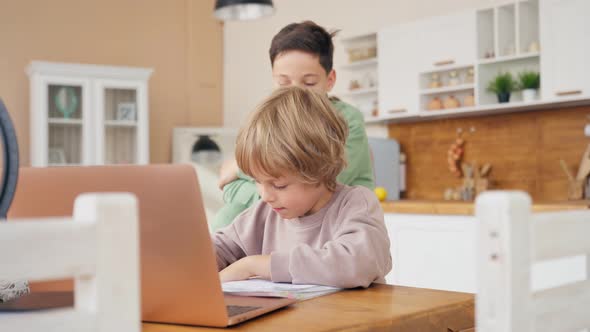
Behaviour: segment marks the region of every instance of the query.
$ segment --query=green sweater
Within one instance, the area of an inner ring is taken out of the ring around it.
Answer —
[[[346,142],[347,166],[337,177],[337,181],[350,186],[361,185],[373,190],[374,186],[374,180],[369,147],[362,114],[354,107],[340,100],[333,100],[333,106],[341,113],[348,124],[349,130],[349,134]],[[224,197],[225,205],[218,211],[212,224],[212,230],[216,231],[232,223],[236,216],[260,199],[255,183],[251,178],[240,172],[239,171],[238,178],[224,187]]]

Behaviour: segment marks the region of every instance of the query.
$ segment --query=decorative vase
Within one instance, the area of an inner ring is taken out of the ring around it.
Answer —
[[[475,104],[475,99],[473,94],[472,94],[465,96],[463,102],[463,106],[467,107],[476,105]]]
[[[444,99],[443,103],[443,107],[446,109],[452,109],[460,107],[460,103],[459,100],[452,95],[449,96]]]
[[[65,119],[69,119],[77,109],[79,102],[78,98],[73,88],[69,87],[61,87],[56,93],[54,97],[55,106],[57,110],[62,114]]]
[[[522,92],[523,101],[526,102],[531,102],[535,100],[537,91],[536,89],[523,89]]]
[[[500,92],[502,93],[498,93],[497,96],[499,103],[505,103],[509,102],[510,98],[510,92]]]
[[[437,97],[435,97],[428,103],[427,108],[429,110],[439,110],[443,108],[443,106],[441,100]]]

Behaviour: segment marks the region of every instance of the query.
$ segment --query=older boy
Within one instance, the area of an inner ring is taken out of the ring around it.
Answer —
[[[324,93],[318,93],[308,89],[294,86],[278,90],[258,107],[238,136],[235,157],[241,170],[255,180],[261,200],[239,215],[232,224],[213,234],[221,281],[241,280],[256,276],[276,282],[319,284],[345,288],[367,287],[373,282],[384,282],[384,277],[391,269],[390,244],[383,218],[383,212],[375,195],[367,187],[342,185],[336,181],[346,163],[345,146],[348,130],[345,122]]]
[[[272,69],[274,87],[299,86],[305,86],[324,94],[328,93],[333,88],[336,78],[336,73],[333,67],[333,50],[332,35],[320,26],[310,21],[289,24],[277,33],[272,40],[269,52]],[[346,150],[347,166],[337,177],[338,182],[349,185],[361,185],[370,189],[374,189],[374,180],[368,143],[362,114],[352,106],[334,98],[331,103],[340,112],[347,122],[349,133],[346,142]],[[223,189],[225,204],[216,215],[211,229],[216,230],[231,223],[237,215],[260,199],[252,179],[240,172],[234,160],[222,169],[220,185]]]

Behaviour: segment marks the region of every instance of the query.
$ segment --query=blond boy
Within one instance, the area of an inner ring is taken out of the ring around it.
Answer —
[[[262,103],[239,134],[236,150],[236,159],[241,171],[255,179],[261,200],[239,215],[232,224],[220,230],[213,235],[221,281],[241,280],[256,276],[276,282],[309,283],[342,287],[367,287],[373,282],[384,282],[384,277],[391,269],[390,245],[383,219],[383,212],[374,194],[363,186],[348,186],[337,183],[336,178],[346,164],[345,145],[348,129],[345,121],[333,108],[332,104],[325,94],[294,86],[280,89]]]

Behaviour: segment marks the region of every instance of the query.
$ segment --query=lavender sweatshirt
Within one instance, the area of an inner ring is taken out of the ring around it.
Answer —
[[[360,186],[351,187],[339,184],[329,202],[317,212],[311,215],[287,220],[283,219],[266,203],[260,201],[236,217],[233,223],[215,233],[212,237],[216,249],[218,269],[220,270],[243,257],[253,255],[271,255],[271,279],[275,282],[288,282],[300,284],[316,284],[347,288],[362,286],[367,287],[373,282],[384,282],[384,277],[392,268],[389,238],[385,227],[382,209],[374,194],[367,188]]]

